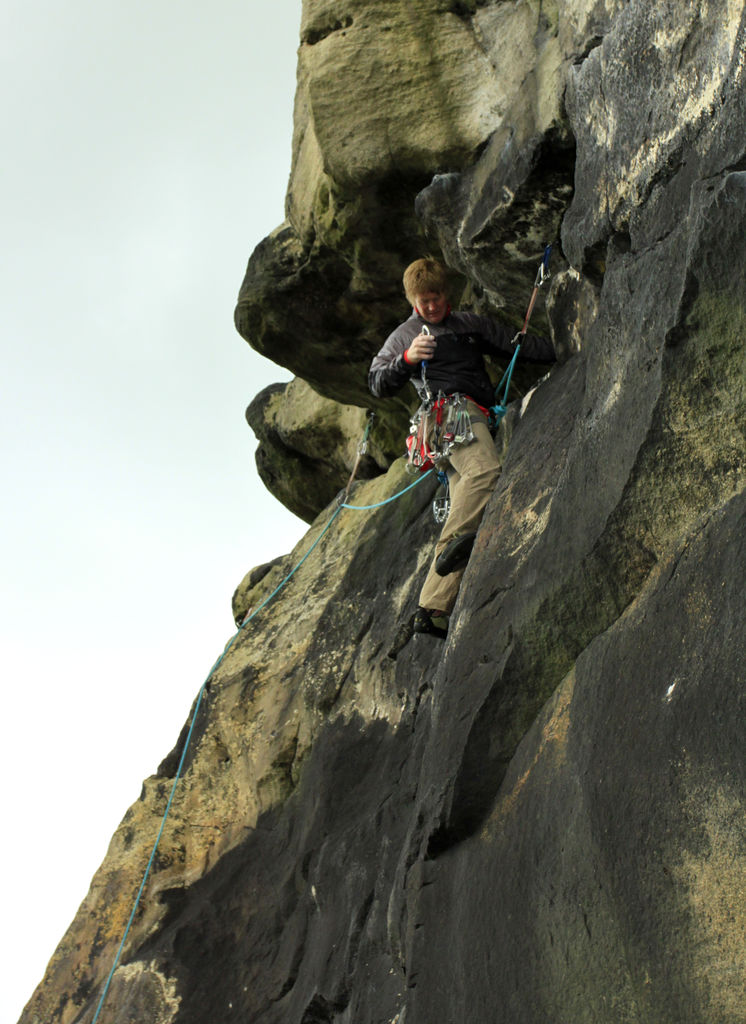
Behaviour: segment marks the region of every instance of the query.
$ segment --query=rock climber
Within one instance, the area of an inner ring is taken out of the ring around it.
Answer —
[[[370,391],[377,397],[389,397],[424,371],[431,393],[446,396],[464,396],[462,400],[470,418],[472,439],[453,446],[443,463],[437,465],[447,471],[451,502],[450,511],[435,548],[434,557],[420,594],[412,630],[445,638],[448,623],[484,510],[502,469],[488,425],[488,408],[493,404],[494,390],[483,360],[486,353],[512,358],[514,334],[492,319],[469,312],[452,310],[448,298],[448,270],[433,258],[421,258],[408,265],[403,276],[404,294],[413,308],[411,316],[391,333],[371,364],[368,380]],[[556,359],[551,341],[525,333],[521,338],[521,356],[532,362],[552,363]]]

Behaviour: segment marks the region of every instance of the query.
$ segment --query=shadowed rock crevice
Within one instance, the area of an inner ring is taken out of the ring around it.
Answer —
[[[553,264],[555,272],[562,268],[562,254],[558,244],[561,220],[572,198],[575,157],[573,137],[563,128],[557,128],[522,143],[511,134],[507,139],[496,133],[475,166],[462,174],[439,175],[416,199],[416,212],[449,261],[467,276],[471,284],[469,297],[477,310],[487,312],[498,308],[519,329],[536,272],[537,257],[548,243],[554,245]],[[537,309],[533,329],[546,333],[549,329],[542,310]]]
[[[312,46],[326,38],[333,33],[343,31],[351,27],[353,23],[353,16],[348,14],[343,17],[322,27],[307,30],[302,36],[301,43],[310,46]]]

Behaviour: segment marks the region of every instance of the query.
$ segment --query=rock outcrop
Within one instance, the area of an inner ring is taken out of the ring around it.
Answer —
[[[746,795],[743,580],[746,569],[746,110],[744,7],[730,0],[392,3],[314,1],[303,14],[294,154],[286,223],[252,255],[237,312],[238,327],[253,345],[299,375],[292,391],[314,391],[296,416],[265,393],[251,413],[265,449],[274,446],[280,494],[310,516],[345,480],[366,407],[365,370],[384,333],[402,314],[398,282],[402,265],[426,245],[446,258],[476,309],[521,313],[542,243],[558,231],[562,248],[545,321],[563,358],[513,407],[501,428],[504,470],[483,521],[445,643],[423,636],[401,645],[434,539],[431,478],[371,512],[325,506],[294,553],[245,577],[233,609],[240,621],[301,564],[284,590],[239,632],[207,685],[159,851],[99,1020],[192,1024],[236,1020],[278,1024],[538,1024],[565,1020],[580,1024],[738,1024],[746,1001]],[[77,916],[22,1018],[23,1024],[91,1024],[147,861],[185,741],[185,732],[125,818]],[[410,484],[393,442],[407,406],[378,403],[380,434],[350,503],[375,506]],[[328,467],[315,493],[312,460]]]
[[[255,349],[291,370],[328,399],[377,409],[379,442],[390,459],[399,455],[411,405],[408,395],[380,404],[367,393],[367,367],[386,336],[409,312],[400,287],[403,267],[426,250],[445,257],[454,271],[454,290],[478,311],[503,311],[506,320],[520,324],[543,245],[556,238],[572,191],[574,139],[563,106],[563,73],[619,4],[579,4],[567,21],[551,5],[490,3],[360,2],[344,6],[334,1],[303,4],[293,156],[284,223],[252,253],[236,309],[236,327]],[[259,469],[273,494],[285,503],[296,452],[275,450],[270,463],[264,446]],[[517,383],[527,385],[533,379],[524,367]],[[549,329],[540,309],[533,325]]]
[[[246,418],[260,442],[256,455],[256,466],[265,485],[284,505],[301,518],[309,522],[328,505],[354,472],[356,479],[366,479],[384,472],[387,468],[384,423],[366,440],[366,452],[357,456],[366,433],[367,419],[365,410],[356,406],[347,406],[322,397],[299,377],[286,385],[271,385],[254,398],[247,410]],[[389,446],[402,440],[389,437]]]

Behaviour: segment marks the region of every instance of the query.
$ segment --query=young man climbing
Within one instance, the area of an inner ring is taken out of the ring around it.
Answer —
[[[512,358],[514,334],[491,319],[468,312],[452,311],[448,301],[448,270],[437,261],[426,257],[409,264],[403,276],[404,292],[413,309],[411,317],[392,332],[370,366],[368,387],[377,398],[392,395],[411,380],[426,380],[430,393],[444,396],[446,404],[456,403],[461,412],[466,411],[471,422],[464,441],[451,444],[447,457],[437,466],[447,470],[451,501],[450,512],[436,545],[434,557],[423,586],[413,624],[414,632],[446,637],[448,617],[454,605],[484,509],[502,471],[488,426],[488,409],[493,403],[494,389],[485,367],[483,356],[487,353]],[[550,341],[525,333],[521,338],[521,356],[533,362],[554,362],[555,355]]]

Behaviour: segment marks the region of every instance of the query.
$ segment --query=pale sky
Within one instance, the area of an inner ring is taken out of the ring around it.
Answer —
[[[195,695],[233,630],[231,594],[247,570],[291,549],[307,528],[266,493],[254,470],[255,440],[244,419],[245,406],[262,387],[290,375],[255,354],[233,330],[232,311],[250,251],[281,219],[289,169],[300,1],[215,0],[208,5],[187,0],[65,0],[5,0],[0,17],[2,85],[2,402],[2,658],[5,734],[0,753],[4,785],[2,842],[4,981],[0,989],[0,1021],[16,1022],[75,912],[124,812],[175,742]]]

